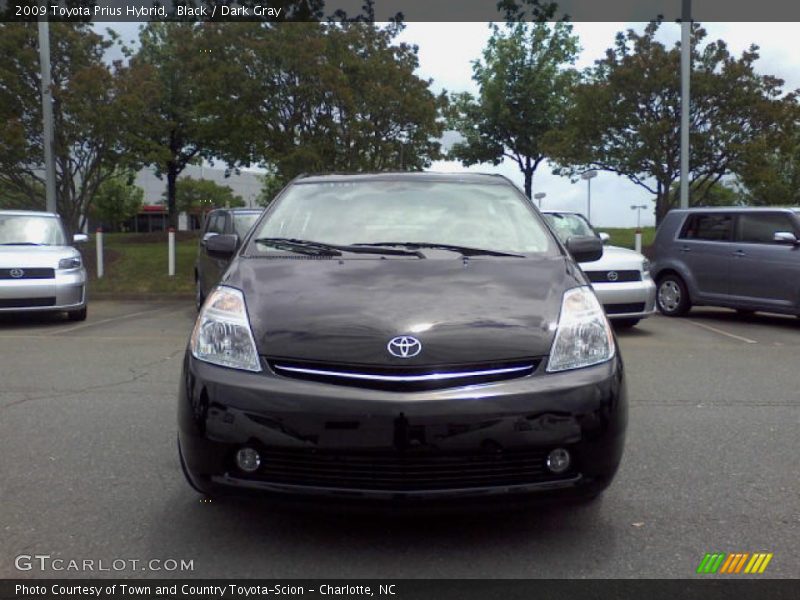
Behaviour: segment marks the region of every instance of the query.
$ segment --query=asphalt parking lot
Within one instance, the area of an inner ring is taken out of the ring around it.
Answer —
[[[249,498],[206,503],[183,482],[175,450],[175,404],[182,356],[195,313],[190,303],[93,302],[85,323],[38,317],[0,317],[0,528],[0,577],[114,576],[395,578],[540,577],[691,577],[706,552],[774,552],[764,577],[800,577],[800,481],[797,463],[800,446],[800,319],[757,315],[743,319],[731,311],[701,309],[682,319],[652,318],[618,336],[627,370],[631,410],[626,454],[616,481],[599,502],[586,506],[537,507],[525,512],[424,517],[275,510]],[[15,556],[39,553],[68,560],[193,560],[194,572],[135,571],[95,572],[16,570]]]

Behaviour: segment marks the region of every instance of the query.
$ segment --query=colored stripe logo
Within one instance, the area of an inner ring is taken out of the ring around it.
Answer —
[[[706,553],[700,564],[697,568],[696,573],[701,574],[759,574],[764,573],[773,556],[773,553]]]

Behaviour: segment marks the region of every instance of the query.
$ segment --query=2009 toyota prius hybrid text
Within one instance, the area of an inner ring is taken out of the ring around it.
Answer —
[[[605,313],[576,261],[597,260],[603,252],[600,239],[573,237],[564,246],[550,231],[535,207],[507,179],[493,175],[413,174],[305,176],[290,182],[244,238],[220,234],[208,240],[207,252],[234,258],[200,310],[185,357],[179,397],[179,453],[186,478],[195,489],[206,494],[248,489],[279,495],[308,495],[400,501],[513,495],[522,501],[538,493],[594,498],[611,482],[622,456],[627,418],[627,405],[622,362]]]

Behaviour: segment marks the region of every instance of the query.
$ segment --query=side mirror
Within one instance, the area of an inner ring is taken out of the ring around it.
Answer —
[[[209,232],[204,234],[200,242],[204,245],[208,242],[208,240],[218,235],[217,233],[213,232]]]
[[[798,240],[794,233],[790,232],[782,231],[780,232],[775,232],[773,236],[773,241],[777,243],[784,244],[798,245]]]
[[[211,237],[206,241],[206,249],[209,254],[212,254],[222,258],[231,258],[238,248],[239,242],[238,236],[234,234],[219,234]]]
[[[79,244],[81,243],[85,243],[89,241],[89,237],[87,234],[79,233],[73,235],[73,243]]]
[[[568,239],[566,243],[566,247],[574,259],[579,263],[586,262],[591,262],[600,259],[603,253],[603,242],[598,238],[594,236],[573,236]]]
[[[605,245],[609,242],[610,238],[609,234],[605,232],[601,232],[597,235],[599,235],[599,239],[602,241],[603,245]]]

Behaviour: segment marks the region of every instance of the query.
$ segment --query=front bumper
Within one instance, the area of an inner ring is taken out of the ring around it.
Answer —
[[[6,279],[0,280],[0,312],[59,311],[78,310],[84,307],[86,303],[86,272],[84,268],[67,270],[56,270],[54,279]]]
[[[422,392],[389,392],[296,380],[266,372],[250,373],[202,363],[186,353],[178,407],[179,441],[188,476],[197,488],[209,494],[227,490],[254,490],[278,495],[394,501],[555,494],[596,495],[610,483],[621,460],[627,419],[627,403],[622,363],[618,356],[603,365],[556,374],[545,374],[543,364],[531,375],[497,383]],[[573,458],[571,468],[558,476],[547,472],[542,461],[546,454],[559,446],[569,450]],[[233,456],[245,445],[262,453],[262,466],[251,476],[237,469]]]
[[[593,283],[592,286],[598,298],[603,305],[610,319],[639,319],[648,317],[656,312],[655,298],[656,294],[656,287],[652,279],[648,278],[639,281],[629,282],[609,282]]]

